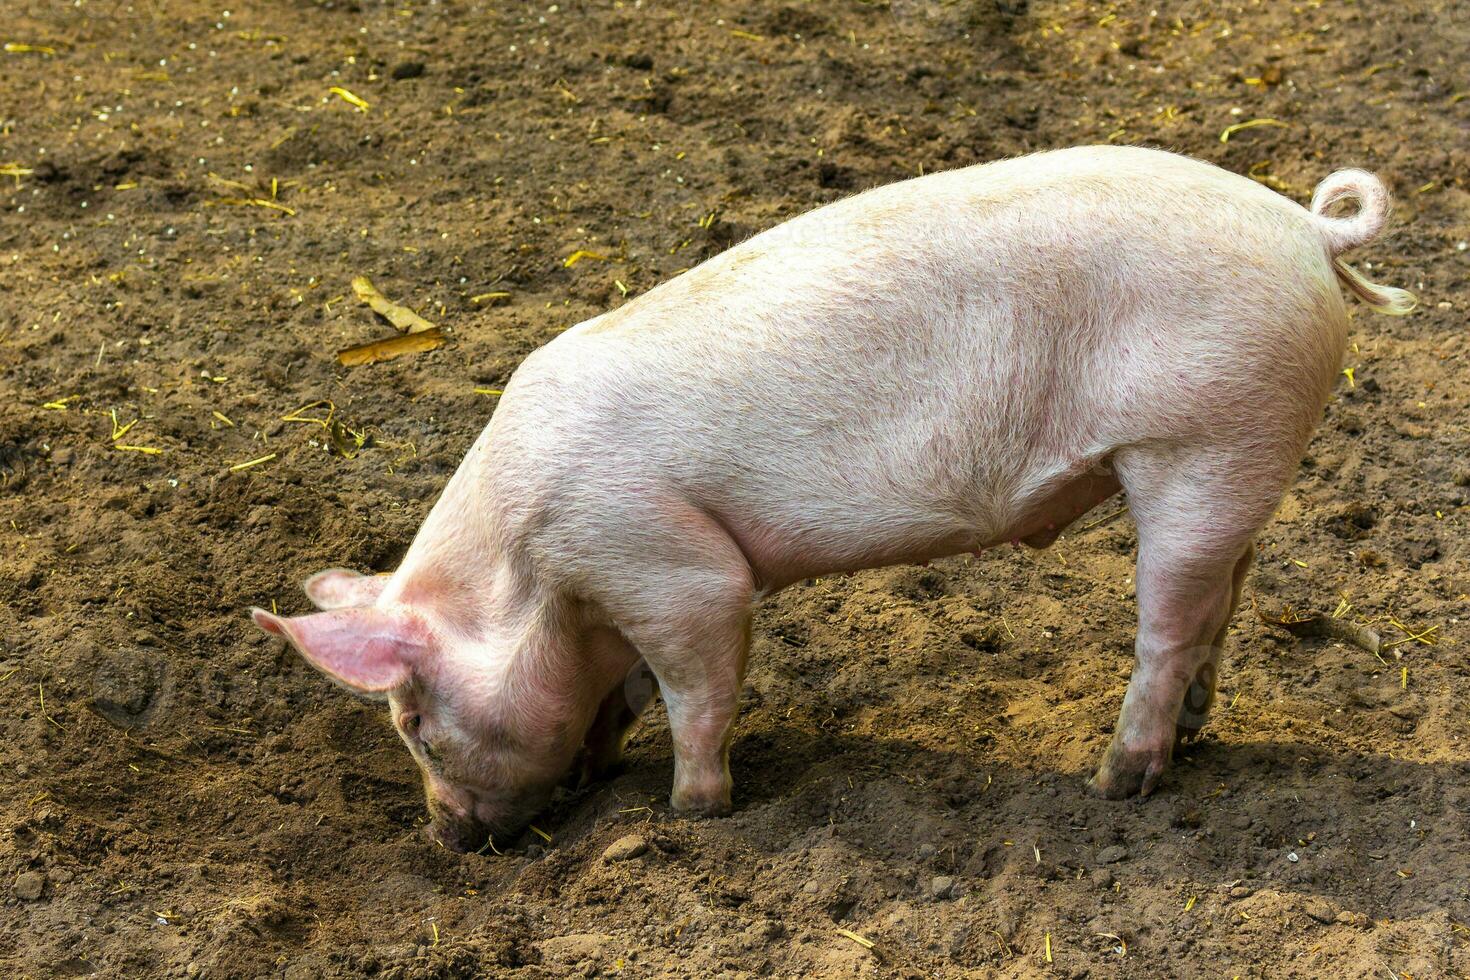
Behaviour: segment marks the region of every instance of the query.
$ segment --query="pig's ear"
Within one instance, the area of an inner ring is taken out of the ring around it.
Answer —
[[[414,664],[428,648],[429,634],[422,621],[408,611],[371,608],[343,609],[285,619],[255,607],[251,617],[263,630],[286,638],[311,664],[342,683],[361,692],[381,692],[390,690],[408,681]]]
[[[314,605],[323,610],[370,606],[374,604],[388,582],[387,576],[367,576],[345,569],[327,569],[313,575],[303,582],[303,588]]]

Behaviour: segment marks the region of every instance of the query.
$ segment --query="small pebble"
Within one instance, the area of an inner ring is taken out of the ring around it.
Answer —
[[[940,899],[949,897],[952,894],[955,883],[955,879],[950,876],[935,876],[930,883],[930,893],[932,897]]]
[[[1287,860],[1292,863],[1297,863],[1300,859],[1299,855],[1295,852],[1290,852],[1287,856]]]
[[[1094,871],[1091,876],[1091,880],[1094,886],[1100,889],[1106,890],[1112,888],[1114,884],[1114,876],[1110,871],[1104,868],[1099,868]]]
[[[1095,858],[1099,864],[1111,864],[1123,861],[1128,858],[1128,851],[1122,845],[1111,845],[1100,850]]]
[[[644,837],[637,835],[627,835],[615,841],[604,850],[603,857],[604,862],[612,863],[634,859],[646,854],[650,845]]]
[[[423,61],[403,61],[393,66],[390,73],[392,78],[396,80],[403,80],[421,77],[425,72],[426,67]]]
[[[36,871],[28,871],[19,874],[14,884],[14,893],[16,897],[24,901],[33,901],[40,898],[46,885],[46,878],[44,873]]]

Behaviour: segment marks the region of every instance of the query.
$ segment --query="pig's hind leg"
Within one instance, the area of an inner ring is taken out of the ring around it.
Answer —
[[[1228,613],[1210,645],[1210,652],[1199,669],[1186,692],[1176,723],[1176,742],[1182,745],[1196,738],[1207,720],[1215,700],[1220,658],[1225,644],[1229,623],[1239,603],[1245,578],[1252,561],[1254,550],[1249,543],[1232,570],[1232,590]]]
[[[1170,763],[1176,741],[1199,731],[1212,704],[1221,648],[1250,559],[1253,537],[1275,508],[1291,469],[1222,452],[1173,453],[1119,453],[1118,467],[1138,529],[1139,549],[1136,577],[1139,616],[1134,668],[1110,747],[1089,786],[1107,799],[1151,793]]]

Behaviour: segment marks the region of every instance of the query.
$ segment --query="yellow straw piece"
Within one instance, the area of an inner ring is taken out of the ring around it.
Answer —
[[[1236,133],[1244,130],[1264,126],[1288,128],[1289,124],[1273,118],[1257,118],[1227,127],[1220,135],[1220,142],[1227,142]]]
[[[206,206],[249,206],[265,208],[275,210],[293,217],[297,212],[293,209],[275,201],[263,198],[222,198],[214,201],[206,202]]]
[[[329,93],[336,95],[362,112],[367,112],[370,104],[347,89],[337,86],[333,86],[329,89]]]
[[[575,265],[580,261],[584,259],[592,259],[600,261],[605,261],[606,257],[600,254],[585,250],[579,249],[566,258],[563,263],[564,268],[569,268]]]
[[[229,471],[240,471],[272,460],[276,458],[277,453],[272,453],[261,457],[233,465],[229,467]]]

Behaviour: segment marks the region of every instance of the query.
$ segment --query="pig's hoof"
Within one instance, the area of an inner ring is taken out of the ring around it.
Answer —
[[[703,795],[674,793],[671,799],[671,807],[681,815],[702,818],[727,816],[733,811],[728,790],[722,794],[701,794]]]
[[[616,752],[584,750],[578,757],[565,782],[568,787],[577,790],[583,789],[590,785],[612,779],[624,771],[624,761],[620,749]]]
[[[729,816],[734,810],[729,802],[713,802],[681,805],[677,803],[673,804],[673,809],[682,816],[697,818],[713,818]]]
[[[1162,751],[1120,749],[1115,745],[1110,747],[1100,767],[1087,784],[1090,792],[1105,799],[1120,800],[1136,795],[1147,796],[1155,789],[1167,768],[1171,754],[1168,746]]]

